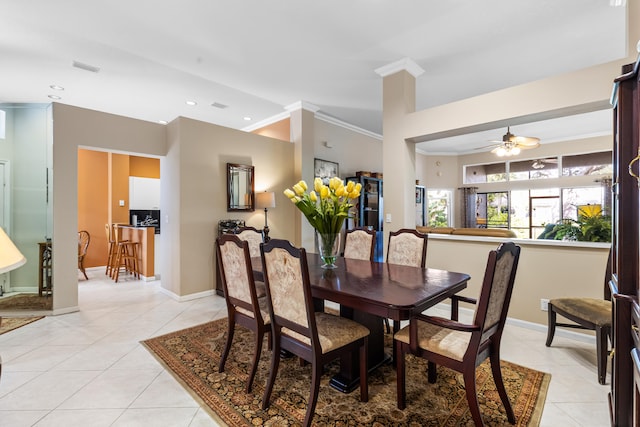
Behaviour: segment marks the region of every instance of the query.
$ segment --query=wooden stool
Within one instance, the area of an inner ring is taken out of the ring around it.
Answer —
[[[116,283],[118,281],[121,268],[124,268],[126,273],[132,274],[136,279],[140,279],[138,257],[138,250],[139,242],[134,242],[125,241],[117,243],[115,258],[115,262],[113,266],[112,277]]]
[[[113,253],[110,270],[110,275],[115,282],[119,280],[120,269],[124,267],[125,272],[134,274],[134,277],[139,278],[138,248],[139,243],[121,239],[121,230],[119,227],[121,223],[113,223],[111,226],[112,239],[114,240]]]
[[[116,248],[116,240],[115,240],[112,227],[108,223],[104,225],[108,244],[108,257],[106,265],[105,274],[111,276],[112,274],[113,266],[115,262]]]

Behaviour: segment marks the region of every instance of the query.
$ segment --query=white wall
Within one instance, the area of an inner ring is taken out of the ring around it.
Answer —
[[[339,174],[342,179],[351,176],[355,176],[355,172],[359,171],[382,172],[382,141],[374,137],[327,122],[316,118],[314,124],[314,152],[316,158],[339,163]],[[328,148],[323,144],[326,140],[333,148]]]

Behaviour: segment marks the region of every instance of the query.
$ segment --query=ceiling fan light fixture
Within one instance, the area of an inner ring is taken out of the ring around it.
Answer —
[[[491,141],[499,145],[491,151],[499,157],[510,156],[515,156],[520,154],[522,149],[529,149],[539,147],[539,138],[517,136],[511,133],[509,126],[505,135],[504,133],[501,141]]]

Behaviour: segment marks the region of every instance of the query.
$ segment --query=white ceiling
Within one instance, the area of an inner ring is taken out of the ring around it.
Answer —
[[[108,0],[0,0],[0,103],[51,103],[50,94],[62,97],[58,102],[156,122],[184,116],[241,130],[283,113],[287,106],[303,100],[318,107],[322,113],[377,134],[382,134],[382,79],[373,70],[403,58],[410,58],[426,71],[417,79],[417,110],[423,109],[625,57],[625,7],[611,7],[609,0],[449,0],[445,1],[407,0],[240,0]],[[611,132],[611,113],[607,111],[566,119],[511,127],[512,134],[541,137],[542,143]],[[488,132],[420,143],[419,150],[435,153],[470,152],[505,133],[506,128]],[[100,68],[96,74],[72,66],[73,60]],[[64,91],[53,91],[49,85],[63,86]],[[213,102],[229,106],[223,109],[210,106]],[[197,106],[185,105],[186,100],[196,100]]]

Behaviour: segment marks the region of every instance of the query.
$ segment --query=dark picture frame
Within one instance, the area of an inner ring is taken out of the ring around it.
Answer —
[[[335,176],[338,177],[339,175],[339,164],[331,161],[315,158],[314,161],[314,177],[322,179],[323,184],[328,185],[329,183],[329,179]]]

